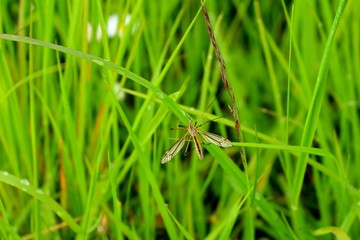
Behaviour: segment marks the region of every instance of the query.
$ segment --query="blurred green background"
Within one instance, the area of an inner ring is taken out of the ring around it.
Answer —
[[[356,1],[251,1],[241,0],[221,1],[209,0],[205,2],[218,45],[226,64],[228,78],[234,92],[244,142],[238,140],[228,105],[232,103],[220,77],[220,67],[211,44],[199,1],[53,1],[1,1],[0,27],[0,239],[335,239],[356,239],[360,234],[360,194],[359,190],[360,152],[359,108],[360,80],[360,3]],[[160,165],[161,156],[186,132],[169,130],[187,122],[188,117],[203,124],[200,129],[224,136],[233,142],[233,148],[220,148],[203,143],[205,158],[199,161],[191,143],[187,153],[183,150],[167,164]],[[241,148],[245,150],[246,160],[240,157]]]

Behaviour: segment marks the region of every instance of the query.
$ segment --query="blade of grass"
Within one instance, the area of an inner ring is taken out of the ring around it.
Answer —
[[[3,239],[8,239],[21,240],[21,237],[18,235],[17,235],[12,226],[8,225],[10,224],[5,220],[6,219],[0,218],[0,238]]]
[[[347,240],[351,240],[351,239],[341,228],[335,227],[325,227],[318,229],[313,232],[314,235],[319,237],[320,236],[331,233],[337,238],[335,239]]]
[[[53,211],[63,220],[64,220],[75,233],[80,233],[81,229],[80,227],[66,211],[56,202],[52,198],[48,196],[40,189],[38,189],[31,185],[27,179],[20,179],[4,171],[0,171],[0,181],[4,183],[14,187],[21,191],[26,193],[32,196],[36,199],[43,203],[44,205],[48,207]]]
[[[219,164],[231,179],[233,183],[237,190],[243,193],[247,193],[247,183],[246,178],[244,174],[240,169],[226,154],[223,150],[216,146],[212,145],[205,145],[204,147],[206,148],[217,161]]]
[[[169,213],[173,220],[176,224],[182,233],[185,237],[187,239],[193,239],[193,237],[191,235],[181,224],[173,215],[169,209],[168,208],[168,213]]]
[[[7,216],[2,200],[0,198],[0,216],[1,214],[0,223],[0,229],[1,233],[2,234],[4,239],[16,239],[20,240],[21,239],[19,235],[18,236],[14,229],[9,223]],[[1,239],[1,234],[0,236]]]
[[[220,236],[219,235],[219,239],[231,239],[231,231],[234,226],[240,211],[241,207],[244,205],[247,198],[248,197],[240,197],[232,207],[230,211],[225,225],[224,224],[224,228]]]
[[[260,8],[260,4],[258,0],[254,1],[255,16],[256,14],[256,20],[258,27],[260,35],[260,38],[264,53],[266,62],[266,64],[270,78],[272,88],[275,101],[275,106],[277,113],[281,116],[283,116],[284,111],[283,109],[280,91],[279,88],[278,80],[276,75],[273,62],[267,40],[265,27],[262,18]]]
[[[326,44],[323,55],[314,91],[312,97],[310,106],[306,120],[302,136],[301,145],[305,147],[310,146],[313,140],[319,117],[324,97],[326,85],[328,67],[329,67],[330,54],[332,49],[335,34],[342,15],[348,0],[342,0],[339,4]],[[292,187],[291,202],[292,207],[293,211],[297,211],[301,189],[303,185],[304,176],[307,164],[308,154],[306,153],[300,153],[297,163]]]
[[[95,191],[95,188],[97,181],[99,173],[99,170],[102,158],[103,158],[104,146],[103,141],[104,143],[103,137],[103,135],[100,139],[100,147],[96,161],[93,171],[93,173],[90,181],[88,194],[84,213],[84,217],[82,225],[82,230],[81,234],[77,236],[77,239],[87,239],[89,231],[88,232],[88,227],[90,219],[90,215],[92,204],[93,199]]]
[[[156,86],[152,83],[140,76],[132,72],[105,59],[96,56],[72,49],[58,45],[31,38],[8,34],[0,34],[0,39],[2,39],[14,41],[31,44],[50,48],[54,50],[75,56],[84,59],[91,61],[96,64],[105,68],[113,71],[119,73],[117,74],[123,75],[137,83],[151,90],[163,103],[175,114],[182,124],[187,124],[188,120],[184,114],[174,102],[162,91]]]
[[[66,82],[64,77],[61,72],[60,63],[60,58],[57,52],[58,69],[60,82],[61,96],[61,102],[64,110],[65,128],[69,134],[64,138],[70,142],[70,147],[72,155],[74,159],[73,165],[77,174],[72,174],[76,178],[76,182],[78,185],[79,196],[83,205],[81,206],[85,206],[86,198],[86,183],[84,162],[81,156],[80,151],[77,140],[76,133],[76,128],[73,113],[71,110],[71,106],[69,96],[71,94],[66,86]],[[71,169],[71,164],[69,159],[67,157],[68,167],[65,169]]]
[[[112,164],[110,159],[110,153],[108,153],[108,164],[109,178],[111,189],[111,193],[113,202],[114,214],[114,219],[115,233],[116,239],[122,240],[123,238],[121,231],[121,227],[120,220],[122,219],[121,216],[121,204],[117,196],[116,189],[115,177],[114,177]]]
[[[143,172],[148,180],[152,190],[160,212],[167,230],[167,232],[169,235],[170,239],[177,239],[175,227],[167,211],[166,206],[161,193],[154,176],[151,171],[151,169],[148,160],[145,156],[138,138],[134,132],[129,121],[128,120],[126,115],[120,104],[117,103],[116,98],[111,91],[113,98],[114,104],[116,104],[116,108],[128,132],[136,151],[137,155],[139,159],[138,161],[140,165]]]
[[[256,207],[258,208],[258,212],[266,221],[273,229],[277,229],[276,235],[276,239],[292,239],[293,234],[292,233],[291,229],[288,228],[287,224],[283,221],[281,216],[275,210],[276,208],[260,194],[256,192],[255,200],[256,198]]]

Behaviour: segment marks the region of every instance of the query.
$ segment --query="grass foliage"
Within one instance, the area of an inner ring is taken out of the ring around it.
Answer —
[[[360,235],[360,128],[359,124],[360,78],[360,1],[251,1],[243,0],[221,1],[209,0],[205,2],[219,47],[226,63],[227,74],[235,95],[244,142],[238,141],[228,106],[230,99],[220,79],[220,68],[210,41],[199,1],[160,1],[155,4],[150,1],[2,1],[0,17],[0,239],[268,239],[350,239]],[[189,117],[203,124],[202,130],[222,135],[233,142],[233,148],[223,148],[204,144],[205,159],[201,162],[194,151],[186,156],[183,151],[167,164],[160,165],[161,156],[184,132],[170,130],[180,124],[186,125]],[[108,23],[115,15],[118,22],[113,34]],[[246,153],[246,167],[242,163],[240,151],[243,147]]]

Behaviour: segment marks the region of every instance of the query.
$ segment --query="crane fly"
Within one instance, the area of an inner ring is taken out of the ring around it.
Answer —
[[[188,130],[178,141],[165,152],[161,159],[161,163],[164,164],[171,160],[175,155],[179,153],[184,146],[186,141],[194,141],[195,149],[200,160],[204,158],[202,149],[199,140],[198,135],[200,136],[208,142],[212,144],[216,145],[220,147],[232,147],[232,142],[224,137],[211,133],[199,130],[196,126],[196,123],[195,126],[189,118],[189,125],[178,129]],[[186,148],[188,148],[189,142]]]

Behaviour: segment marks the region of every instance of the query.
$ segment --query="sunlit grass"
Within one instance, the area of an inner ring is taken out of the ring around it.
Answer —
[[[229,108],[230,100],[220,78],[220,69],[210,42],[199,1],[170,1],[154,4],[147,1],[110,2],[90,1],[62,2],[21,2],[3,1],[0,15],[0,59],[0,239],[168,239],[309,239],[356,238],[359,234],[359,183],[358,172],[360,168],[359,119],[359,36],[359,3],[353,0],[348,3],[300,1],[293,3],[258,1],[240,1],[222,2],[207,0],[206,5],[219,47],[226,63],[228,77],[235,94],[244,142],[238,142]],[[225,148],[204,144],[204,160],[199,160],[195,151],[188,155],[182,151],[166,164],[161,165],[161,157],[185,132],[169,130],[181,124],[187,126],[189,118],[200,123],[218,118],[200,128],[232,140],[233,147]],[[247,170],[245,174],[240,155],[241,146],[246,150]]]

